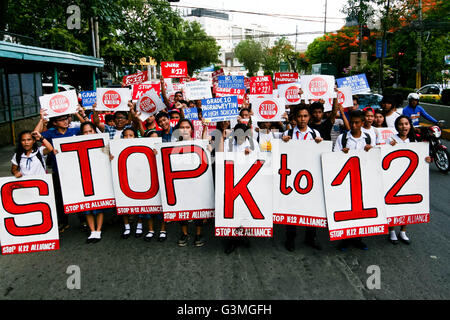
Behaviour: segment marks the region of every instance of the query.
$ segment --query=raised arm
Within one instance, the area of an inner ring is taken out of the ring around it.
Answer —
[[[162,98],[163,98],[163,101],[167,108],[168,110],[170,107],[170,102],[167,96],[166,92],[164,79],[162,75],[161,74],[160,82]]]
[[[105,126],[104,124],[100,122],[100,120],[98,116],[98,111],[96,111],[96,103],[94,103],[92,107],[93,113],[93,122],[100,131],[103,132],[105,131]]]

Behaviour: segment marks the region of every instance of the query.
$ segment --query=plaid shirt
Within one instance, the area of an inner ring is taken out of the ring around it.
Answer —
[[[105,124],[104,134],[105,133],[109,133],[109,136],[110,140],[113,140],[115,136],[117,131],[116,127],[107,125]],[[124,130],[128,128],[132,128],[132,125],[127,125],[121,130]]]

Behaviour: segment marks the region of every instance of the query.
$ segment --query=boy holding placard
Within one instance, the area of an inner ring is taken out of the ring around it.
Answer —
[[[347,154],[349,150],[363,150],[368,151],[375,145],[375,141],[372,140],[369,134],[362,132],[362,128],[365,118],[364,114],[360,109],[349,112],[350,131],[344,133],[339,136],[336,141],[333,151],[337,152],[341,151]],[[342,240],[338,247],[342,251],[346,251],[348,247],[351,243],[356,247],[362,250],[368,250],[367,245],[362,241],[362,237],[356,237],[358,238],[346,239]]]

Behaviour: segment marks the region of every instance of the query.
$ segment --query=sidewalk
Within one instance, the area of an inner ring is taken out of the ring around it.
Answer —
[[[10,146],[6,146],[0,147],[0,177],[6,177],[11,176],[11,160],[15,152],[15,146],[9,145]]]

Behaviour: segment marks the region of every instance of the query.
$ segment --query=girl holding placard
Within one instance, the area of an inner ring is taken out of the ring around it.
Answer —
[[[397,117],[394,123],[396,129],[398,133],[388,138],[387,142],[393,146],[399,143],[403,143],[418,142],[414,131],[412,122],[410,118],[404,115],[400,115],[402,116]],[[401,242],[409,245],[411,243],[410,239],[406,236],[406,225],[402,225],[400,229],[398,236]],[[394,227],[389,227],[389,240],[393,245],[398,244],[398,239]],[[425,159],[426,162],[430,163],[432,158],[428,156]]]

